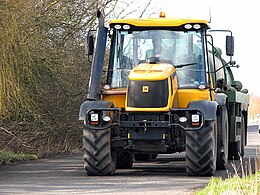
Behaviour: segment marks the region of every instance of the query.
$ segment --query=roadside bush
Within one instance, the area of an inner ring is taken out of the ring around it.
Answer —
[[[96,13],[97,8],[102,10],[107,6],[117,2],[108,0],[97,1],[91,0],[62,0],[58,1],[52,0],[41,1],[37,0],[0,0],[0,12],[1,16],[0,21],[0,96],[0,149],[6,149],[16,151],[28,151],[38,153],[51,153],[59,151],[70,151],[81,146],[81,125],[78,121],[78,112],[80,103],[84,100],[88,83],[88,77],[90,66],[84,54],[84,38],[87,31],[95,25]]]

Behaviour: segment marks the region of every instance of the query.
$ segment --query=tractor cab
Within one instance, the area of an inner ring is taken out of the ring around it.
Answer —
[[[111,40],[110,61],[108,71],[107,83],[113,88],[123,88],[127,87],[129,72],[135,67],[141,64],[161,64],[166,63],[171,65],[176,68],[179,79],[179,88],[196,88],[203,86],[205,87],[209,85],[206,78],[205,43],[205,31],[208,27],[206,21],[166,19],[159,18],[161,19],[133,20],[112,20],[110,23],[111,31],[110,31],[112,39]]]

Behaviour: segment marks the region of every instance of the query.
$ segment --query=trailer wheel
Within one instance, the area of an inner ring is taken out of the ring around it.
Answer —
[[[83,158],[85,162],[84,167],[87,173],[87,175],[92,176],[96,176],[113,175],[115,170],[116,152],[112,152],[111,150],[110,143],[110,129],[102,130],[95,131],[90,129],[84,128],[83,133],[83,148],[84,154]]]
[[[217,131],[216,122],[214,121],[206,121],[204,125],[201,130],[195,131],[187,131],[186,134],[186,171],[188,175],[197,176],[210,176],[214,174],[216,169],[217,151]]]
[[[128,169],[132,168],[133,164],[133,162],[134,158],[132,153],[122,151],[118,151],[120,152],[117,152],[117,157],[116,168],[121,169]]]
[[[244,156],[245,140],[245,124],[243,114],[241,117],[241,139],[239,141],[235,142],[230,142],[229,145],[229,159],[232,160],[239,160],[241,156],[242,157]]]
[[[226,168],[228,161],[228,147],[229,137],[228,116],[227,111],[225,108],[223,109],[217,124],[218,130],[218,140],[217,145],[218,143],[217,161],[217,169],[222,170],[223,170]]]

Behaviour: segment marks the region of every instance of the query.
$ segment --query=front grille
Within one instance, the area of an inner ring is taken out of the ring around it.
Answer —
[[[168,102],[168,83],[167,78],[166,80],[156,81],[141,81],[131,80],[129,81],[128,90],[127,105],[128,107],[149,108],[155,108],[166,107]]]

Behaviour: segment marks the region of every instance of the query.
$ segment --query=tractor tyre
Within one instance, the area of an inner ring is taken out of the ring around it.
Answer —
[[[132,168],[133,164],[134,158],[133,154],[128,152],[119,151],[118,153],[117,151],[117,157],[116,168],[121,169],[128,169]]]
[[[223,109],[218,121],[217,125],[218,133],[218,138],[217,145],[218,143],[217,158],[217,169],[219,170],[223,170],[227,167],[228,159],[228,152],[229,134],[228,117],[227,110],[225,109]]]
[[[241,117],[241,139],[239,141],[235,142],[230,142],[229,145],[229,159],[232,160],[239,160],[241,156],[242,157],[244,156],[245,140],[245,124],[243,114]]]
[[[188,175],[195,176],[211,176],[215,173],[216,169],[217,153],[217,130],[216,121],[205,121],[205,123],[201,130],[193,131],[187,131],[186,134],[186,171]]]
[[[115,170],[116,160],[116,152],[112,152],[111,150],[110,141],[110,129],[102,130],[97,130],[97,131],[86,128],[84,128],[83,133],[83,148],[84,154],[83,158],[85,163],[84,162],[84,167],[87,173],[87,175],[92,176],[98,176],[113,175]]]

